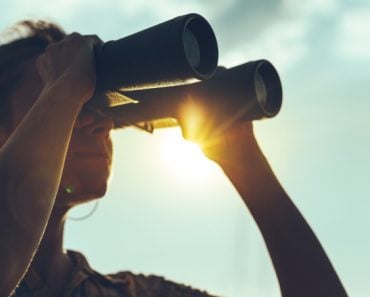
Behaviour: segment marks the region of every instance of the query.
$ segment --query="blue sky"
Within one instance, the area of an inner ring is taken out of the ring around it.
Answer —
[[[284,88],[284,100],[282,110],[276,118],[255,123],[256,134],[262,148],[284,187],[310,223],[323,244],[350,295],[364,297],[369,295],[370,261],[370,115],[370,3],[366,1],[313,0],[309,1],[237,0],[191,1],[168,0],[146,1],[142,0],[104,1],[71,0],[54,2],[42,0],[26,1],[0,1],[0,30],[18,20],[33,17],[46,17],[60,23],[66,30],[98,35],[104,40],[116,39],[179,15],[195,11],[208,19],[215,31],[219,44],[221,65],[231,66],[261,58],[270,60],[279,71]],[[67,223],[66,247],[84,251],[94,267],[104,272],[130,269],[136,272],[161,274],[170,279],[192,285],[222,296],[279,296],[276,279],[260,235],[250,215],[227,179],[215,165],[203,160],[208,170],[200,175],[195,164],[178,161],[185,158],[180,153],[170,158],[164,154],[171,145],[168,141],[179,141],[179,131],[159,131],[152,135],[133,129],[114,132],[115,163],[109,191],[92,217],[83,221]],[[92,204],[75,211],[73,215],[78,216],[88,212]]]

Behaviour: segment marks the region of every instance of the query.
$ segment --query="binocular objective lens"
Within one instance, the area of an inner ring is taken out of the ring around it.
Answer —
[[[264,80],[262,76],[257,71],[255,78],[255,87],[258,103],[259,101],[260,107],[261,105],[264,109],[265,108],[267,104],[268,94],[266,85]]]
[[[199,44],[195,36],[192,32],[192,31],[187,28],[185,28],[184,35],[184,44],[185,54],[191,66],[195,68],[199,67],[200,61],[200,49]]]

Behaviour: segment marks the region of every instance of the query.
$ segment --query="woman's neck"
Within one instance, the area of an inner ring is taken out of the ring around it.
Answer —
[[[72,262],[66,253],[63,248],[63,241],[64,227],[66,215],[66,211],[59,211],[54,209],[49,221],[41,242],[33,260],[30,268],[35,272],[48,288],[56,293],[60,293],[62,291],[69,279],[73,266]]]

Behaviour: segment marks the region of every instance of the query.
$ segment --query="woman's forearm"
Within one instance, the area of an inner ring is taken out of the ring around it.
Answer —
[[[239,193],[255,220],[263,236],[276,271],[283,296],[306,296],[325,297],[332,296],[339,297],[347,295],[335,271],[319,241],[301,214],[285,192],[276,178],[254,139],[246,145],[240,144],[239,148],[229,149],[228,156],[224,158],[220,165]]]
[[[56,85],[42,92],[39,98],[22,121],[0,149],[0,264],[0,273],[2,277],[0,283],[0,297],[9,295],[23,275],[37,248],[51,212],[59,185],[66,154],[74,123],[83,104],[71,96],[67,96],[62,90],[62,85]]]

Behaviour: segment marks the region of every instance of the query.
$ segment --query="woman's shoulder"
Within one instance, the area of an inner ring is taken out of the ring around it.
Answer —
[[[202,291],[180,283],[169,280],[161,276],[153,275],[137,274],[130,271],[122,271],[117,273],[106,275],[114,282],[121,282],[125,283],[127,287],[131,289],[131,296],[160,296],[183,297],[213,297],[205,291]]]
[[[211,297],[213,296],[204,291],[199,290],[183,284],[168,280],[161,276],[153,275],[147,275],[140,273],[135,273],[131,271],[120,271],[116,273],[106,274],[99,273],[91,268],[86,259],[81,253],[73,251],[69,251],[69,253],[75,260],[80,268],[84,270],[90,277],[85,279],[85,286],[90,286],[87,284],[91,283],[94,287],[98,286],[101,288],[112,289],[122,293],[116,296],[142,297],[157,296],[186,297]]]

